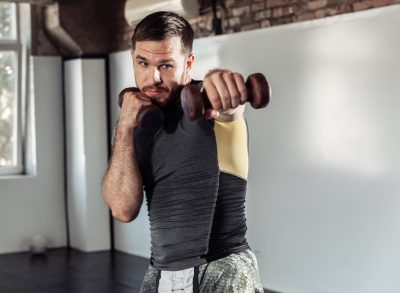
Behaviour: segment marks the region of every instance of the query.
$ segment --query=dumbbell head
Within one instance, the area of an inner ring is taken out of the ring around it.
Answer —
[[[162,111],[158,106],[152,105],[148,105],[141,108],[138,113],[137,118],[138,125],[141,129],[145,130],[154,131],[158,130],[163,124],[164,122],[164,115]]]
[[[257,109],[266,107],[270,100],[271,90],[268,82],[264,75],[260,73],[255,73],[250,75],[249,75],[246,81],[246,85],[248,92],[248,102],[250,102],[253,108]]]
[[[184,87],[181,91],[181,102],[184,113],[187,118],[191,121],[192,121],[200,117],[204,114],[205,109],[203,100],[203,96],[201,92],[199,87],[196,85],[189,84]]]

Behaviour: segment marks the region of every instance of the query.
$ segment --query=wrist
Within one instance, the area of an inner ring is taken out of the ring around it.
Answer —
[[[134,132],[134,130],[137,126],[138,125],[134,125],[126,126],[122,124],[123,125],[119,125],[116,131],[116,134],[121,137],[130,136],[132,136]]]
[[[216,120],[220,121],[229,122],[239,119],[242,117],[243,117],[245,106],[246,105],[241,105],[236,108],[232,109],[229,109],[225,111],[220,111],[219,114],[218,118]]]

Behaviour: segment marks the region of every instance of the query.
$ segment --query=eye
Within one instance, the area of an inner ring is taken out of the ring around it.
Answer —
[[[138,61],[138,64],[142,66],[143,67],[147,67],[148,63],[144,61]]]
[[[173,66],[169,64],[164,64],[160,65],[160,68],[164,70],[169,70],[173,68]]]

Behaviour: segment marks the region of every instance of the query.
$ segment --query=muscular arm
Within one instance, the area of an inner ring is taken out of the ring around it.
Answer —
[[[125,93],[117,128],[116,127],[113,149],[106,173],[103,180],[103,196],[105,201],[110,208],[114,217],[122,222],[130,222],[136,218],[140,210],[141,205],[143,201],[143,183],[136,156],[134,130],[137,126],[136,117],[139,109],[145,105],[151,104],[150,100],[140,93],[130,92]]]
[[[136,218],[139,212],[143,199],[143,184],[136,157],[134,143],[134,130],[132,129],[117,128],[115,138],[114,145],[111,158],[109,162],[108,168],[103,181],[103,192],[104,198],[109,207],[111,208],[113,216],[120,221],[125,222],[129,222]]]

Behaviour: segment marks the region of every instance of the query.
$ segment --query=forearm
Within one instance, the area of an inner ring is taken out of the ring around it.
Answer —
[[[133,220],[138,215],[143,199],[143,186],[141,174],[138,165],[135,151],[134,140],[134,129],[119,128],[119,126],[116,131],[113,149],[106,174],[105,174],[103,182],[103,195],[106,202],[111,209],[114,217],[123,222],[128,222]]]

